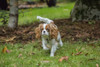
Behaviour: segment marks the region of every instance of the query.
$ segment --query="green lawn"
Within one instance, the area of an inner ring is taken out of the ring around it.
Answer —
[[[57,7],[48,8],[46,5],[44,8],[36,8],[32,9],[20,10],[19,13],[20,11],[19,18],[19,25],[27,24],[32,23],[35,21],[37,21],[36,17],[39,16],[46,17],[52,19],[57,19],[68,18],[70,16],[70,12],[74,5],[74,3],[60,3],[62,4],[58,4]]]
[[[91,46],[91,44],[89,47],[89,43],[82,42],[78,42],[74,43],[64,42],[64,46],[63,47],[59,47],[59,48],[56,52],[55,56],[53,57],[48,56],[50,55],[50,50],[43,50],[40,43],[36,42],[27,44],[26,45],[18,44],[12,44],[0,45],[0,50],[1,52],[4,47],[4,46],[8,46],[6,47],[12,52],[8,53],[4,53],[0,52],[0,67],[96,67],[96,64],[99,64],[100,66],[100,41],[97,42],[93,44],[95,46]],[[59,59],[64,56],[68,56],[70,58],[66,61],[63,60],[62,62],[59,62]],[[79,52],[83,52],[82,53],[78,55],[74,55]]]
[[[57,7],[53,7],[49,8],[46,6],[45,6],[41,8],[35,8],[31,9],[33,8],[27,9],[20,9],[19,12],[19,17],[18,24],[21,25],[27,24],[34,23],[34,21],[39,21],[35,18],[38,16],[46,17],[52,19],[52,20],[57,19],[67,18],[70,17],[70,12],[74,5],[74,3],[61,3],[57,4]],[[4,10],[0,11],[0,15],[1,14],[5,16],[8,16],[6,17],[5,18],[9,20],[8,18],[9,18],[9,11],[2,11]],[[4,19],[2,18],[0,18],[0,22]],[[0,25],[2,25],[2,23],[0,23]]]

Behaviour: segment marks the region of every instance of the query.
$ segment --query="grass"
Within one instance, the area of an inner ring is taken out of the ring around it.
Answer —
[[[57,50],[55,56],[53,57],[48,56],[50,55],[50,50],[43,50],[40,43],[36,42],[27,44],[26,45],[18,44],[12,44],[0,45],[0,50],[1,52],[5,45],[6,46],[7,46],[8,49],[12,51],[9,53],[0,53],[0,67],[96,67],[96,64],[99,64],[100,66],[100,41],[97,42],[93,44],[96,46],[91,46],[87,45],[90,43],[80,42],[73,43],[65,42],[64,41],[64,46],[59,48],[59,50]],[[64,56],[68,56],[70,58],[66,61],[63,60],[62,62],[59,62],[59,59]],[[76,55],[75,54],[79,52],[82,52],[82,54]]]
[[[70,12],[74,5],[74,3],[59,3],[61,4],[57,4],[57,7],[53,7],[49,8],[46,6],[45,6],[42,8],[35,8],[31,9],[33,8],[27,9],[20,9],[19,12],[19,17],[18,24],[21,25],[27,24],[34,23],[34,21],[39,21],[35,18],[38,16],[46,17],[54,20],[55,19],[59,19],[66,18],[70,17]],[[7,18],[9,21],[8,17],[9,19],[9,11],[0,11],[0,15],[1,14],[3,15],[7,17],[5,17],[7,21]],[[0,18],[0,22],[4,19],[2,18]],[[1,27],[2,23],[0,23],[0,25]]]
[[[74,5],[74,3],[61,3],[63,4],[58,4],[58,7],[54,7],[50,8],[46,7],[42,8],[37,8],[24,10],[20,10],[19,19],[19,25],[27,24],[32,23],[35,21],[37,21],[36,17],[39,16],[47,17],[48,18],[53,19],[57,19],[68,18],[70,16],[70,12]]]

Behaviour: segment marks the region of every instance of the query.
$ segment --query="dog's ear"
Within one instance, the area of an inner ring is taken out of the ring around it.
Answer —
[[[41,32],[43,25],[44,24],[40,24],[36,29],[35,27],[35,32],[36,36],[34,36],[38,39],[41,38]]]
[[[58,30],[57,26],[53,23],[48,24],[50,25],[50,34],[51,38],[53,38],[57,39],[58,34]]]
[[[36,29],[35,27],[35,32],[36,36],[35,36],[38,40],[41,36],[40,32],[41,34],[39,27],[37,27]]]

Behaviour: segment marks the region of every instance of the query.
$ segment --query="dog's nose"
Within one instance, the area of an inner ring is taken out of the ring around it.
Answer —
[[[42,32],[45,33],[45,31]]]

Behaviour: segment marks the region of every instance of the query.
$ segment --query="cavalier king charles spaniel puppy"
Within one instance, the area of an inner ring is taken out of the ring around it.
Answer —
[[[42,40],[42,46],[44,50],[48,50],[49,48],[47,46],[48,42],[50,46],[51,43],[51,51],[50,56],[53,57],[59,43],[60,46],[63,46],[63,42],[62,42],[60,33],[57,27],[54,23],[55,22],[47,18],[42,18],[44,17],[37,16],[37,20],[38,19],[43,22],[46,22],[42,24],[38,24],[40,25],[35,29],[36,38],[39,39],[41,38]]]

